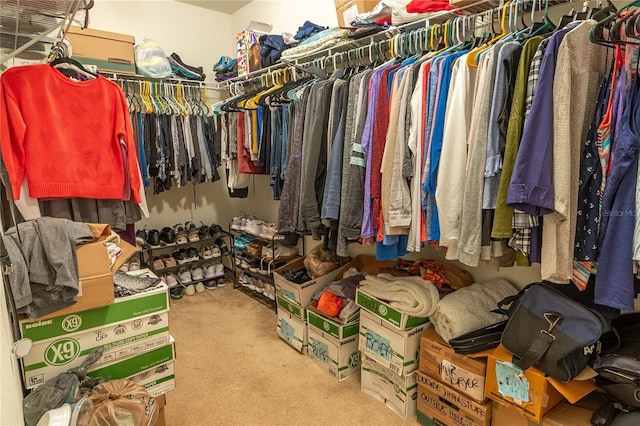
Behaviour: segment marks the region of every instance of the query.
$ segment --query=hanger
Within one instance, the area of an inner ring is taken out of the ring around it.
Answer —
[[[570,0],[571,8],[571,10],[566,14],[561,17],[557,27],[559,29],[565,28],[568,24],[575,21],[575,18],[577,13],[573,5],[573,0]]]
[[[543,35],[549,33],[553,31],[557,28],[555,24],[550,20],[548,13],[549,4],[549,0],[545,0],[545,5],[542,23],[534,23],[532,27],[531,26],[532,31],[529,35],[529,38],[539,35]],[[532,23],[535,9],[535,6],[532,10]],[[534,5],[535,3],[536,0],[534,0]],[[536,24],[538,26],[536,29]]]
[[[64,69],[75,71],[76,72],[69,76],[75,77],[76,73],[81,75],[88,79],[94,79],[98,77],[98,75],[91,72],[86,69],[82,64],[75,60],[71,58],[67,57],[61,57],[57,58],[50,62],[50,66],[58,69],[62,72],[63,68]]]
[[[616,20],[622,17],[622,20],[627,19],[631,16],[626,11],[632,7],[640,6],[640,0],[636,0],[629,3],[616,12],[601,19],[590,31],[589,38],[591,42],[608,47],[612,47],[629,44],[638,45],[638,43],[627,40],[625,41],[621,39],[620,34],[621,28]],[[610,28],[609,38],[605,38],[604,33],[604,28]],[[612,34],[615,30],[616,34]],[[635,15],[638,12],[634,12]]]
[[[507,2],[501,7],[497,9],[498,13],[502,12],[502,17],[500,21],[501,27],[501,33],[493,36],[490,40],[486,41],[484,44],[471,50],[467,56],[466,60],[468,65],[472,67],[477,67],[478,54],[485,50],[487,48],[503,38],[508,34],[505,23],[506,9],[512,2]],[[494,25],[493,16],[492,15],[491,29],[495,34]],[[491,9],[491,14],[493,15],[495,9]],[[498,17],[500,18],[500,14]]]

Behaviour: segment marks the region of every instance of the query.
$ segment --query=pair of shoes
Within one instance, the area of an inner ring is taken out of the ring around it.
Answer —
[[[220,58],[213,67],[212,69],[213,71],[222,73],[227,71],[237,63],[237,59],[233,59],[227,56],[221,56]]]
[[[119,270],[123,272],[134,271],[141,269],[141,264],[139,256],[133,256],[133,257],[123,264],[119,269]]]
[[[160,237],[160,232],[156,229],[152,229],[147,232],[147,237],[146,242],[153,248],[158,248],[161,246]]]
[[[269,260],[274,259],[289,259],[298,256],[298,249],[294,247],[287,247],[283,245],[279,244],[275,244],[274,247],[265,246],[263,247],[262,256]]]
[[[159,237],[161,244],[166,245],[174,245],[176,241],[175,240],[175,234],[173,229],[169,227],[164,227],[160,232]]]
[[[260,238],[270,241],[274,239],[282,239],[283,236],[278,235],[278,231],[276,223],[268,223],[264,222],[262,226],[260,234],[259,233]]]
[[[239,250],[243,250],[246,249],[246,246],[253,241],[253,238],[248,236],[242,235],[241,235],[234,238],[234,248]]]
[[[248,287],[250,278],[247,274],[243,273],[238,277],[238,282],[244,287]]]
[[[201,266],[204,271],[204,278],[210,279],[219,277],[224,275],[224,265],[221,263],[212,264],[208,263]]]
[[[175,236],[175,240],[177,244],[184,244],[188,242],[187,234],[185,229],[183,225],[181,224],[175,224],[173,227]]]
[[[203,282],[205,288],[209,290],[213,290],[213,289],[217,288],[217,283],[215,279],[211,279],[213,280],[207,280]]]
[[[216,224],[212,224],[209,228],[210,235],[212,239],[216,240],[222,237],[226,234],[223,230],[221,226]]]
[[[275,301],[275,288],[273,284],[269,283],[265,283],[265,288],[263,294],[264,296],[273,301]]]
[[[197,228],[193,222],[189,221],[185,222],[185,226],[187,234],[188,240],[190,242],[196,242],[200,240],[200,236],[198,228]]]
[[[185,295],[190,296],[194,295],[196,293],[201,293],[205,291],[205,287],[203,283],[199,282],[194,284],[193,283],[186,286],[184,292]]]
[[[198,229],[199,236],[201,240],[203,239],[207,239],[211,238],[211,230],[209,226],[204,224],[204,222],[200,221],[201,225]]]
[[[219,277],[216,279],[217,285],[217,287],[225,287],[227,284],[226,278],[223,274],[223,276]]]
[[[148,238],[147,234],[146,225],[143,229],[139,230],[136,231],[136,243],[141,246],[144,246],[146,243]]]
[[[177,266],[177,262],[171,255],[167,254],[164,255],[160,257],[154,257],[153,264],[153,268],[156,269],[160,269],[167,268],[175,266]]]
[[[177,286],[170,287],[170,295],[171,299],[176,300],[182,299],[185,291],[185,290],[186,289],[179,285],[175,285]]]
[[[172,255],[176,262],[180,265],[191,262],[199,260],[200,258],[198,251],[195,247],[190,247],[186,249],[183,248],[173,252]]]
[[[162,275],[162,278],[169,288],[170,287],[174,287],[179,284],[178,278],[175,274],[171,273],[167,273]]]
[[[206,259],[218,258],[221,256],[221,252],[218,246],[214,245],[210,247],[209,246],[205,246],[201,248],[199,253],[201,258]]]

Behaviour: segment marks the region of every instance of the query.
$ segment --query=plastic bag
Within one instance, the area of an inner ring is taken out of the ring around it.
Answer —
[[[94,349],[84,361],[80,367],[71,369],[66,372],[59,375],[43,384],[38,387],[23,399],[23,407],[25,426],[35,426],[44,414],[48,411],[60,407],[64,402],[73,403],[77,400],[81,379],[82,381],[86,376],[88,367],[100,359],[104,350],[102,346]]]
[[[156,423],[159,410],[154,398],[141,386],[128,379],[123,379],[102,383],[95,387],[90,397],[94,405],[94,412],[89,425],[94,426],[110,425],[127,426],[150,426]]]
[[[340,257],[334,252],[323,248],[322,245],[318,245],[310,251],[304,259],[304,265],[307,269],[309,276],[314,279],[327,274],[332,271],[346,264],[350,259],[346,257]]]
[[[152,38],[145,38],[143,42],[135,47],[135,60],[138,74],[153,78],[166,78],[171,76],[172,74],[171,66],[161,46]]]

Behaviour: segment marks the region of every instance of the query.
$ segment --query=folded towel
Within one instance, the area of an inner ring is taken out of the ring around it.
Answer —
[[[497,303],[506,297],[517,294],[519,290],[506,279],[494,279],[479,283],[475,283],[469,286],[461,288],[445,296],[438,302],[435,313],[430,316],[430,320],[438,334],[446,341],[478,329],[495,324],[506,319],[503,315],[490,312],[498,308]]]
[[[380,274],[376,276],[370,275],[360,282],[360,287],[363,292],[389,303],[389,305],[401,312],[418,317],[430,317],[434,312],[439,298],[439,294],[438,290],[432,282],[424,280],[420,277],[398,277],[388,274]]]

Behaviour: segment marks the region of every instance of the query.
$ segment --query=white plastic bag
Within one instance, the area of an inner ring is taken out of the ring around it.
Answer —
[[[172,73],[171,66],[161,46],[152,38],[145,38],[143,42],[135,47],[135,60],[138,74],[153,78],[165,78],[170,77]]]

